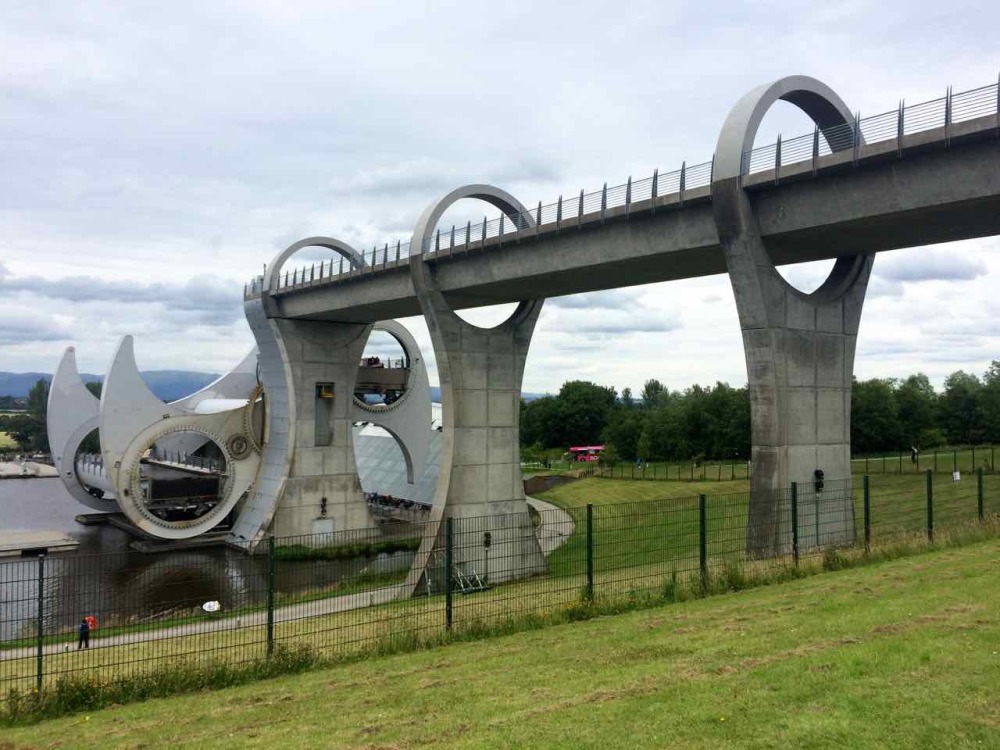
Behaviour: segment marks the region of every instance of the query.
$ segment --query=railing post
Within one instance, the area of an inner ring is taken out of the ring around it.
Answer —
[[[506,214],[501,214],[499,221],[498,230],[498,246],[502,248],[503,242],[503,238],[505,226],[504,227]]]
[[[870,494],[870,477],[866,474],[863,478],[863,496],[864,532],[865,551],[868,555],[871,550],[871,517]]]
[[[703,587],[707,584],[708,574],[707,545],[707,498],[705,494],[699,494],[699,566]]]
[[[852,153],[852,163],[855,167],[858,163],[859,157],[861,136],[860,125],[860,111],[855,114]]]
[[[625,206],[626,208],[626,217],[630,216],[631,207],[632,185],[632,178],[630,174],[627,181],[626,188]]]
[[[944,125],[945,131],[945,140],[946,146],[950,146],[950,133],[952,121],[952,86],[949,85],[946,92],[945,109],[945,121]]]
[[[584,199],[585,193],[582,188],[580,191],[578,211],[578,221],[577,223],[578,229],[582,227],[582,218],[584,211]]]
[[[800,554],[799,545],[798,512],[798,482],[792,482],[791,487],[791,512],[792,534],[793,557],[795,565],[798,566]]]
[[[594,599],[594,541],[593,514],[593,504],[587,504],[586,509],[586,541],[587,545],[586,554],[587,592],[588,600],[592,602]]]
[[[452,629],[453,619],[453,587],[452,574],[454,549],[453,532],[453,517],[448,517],[446,521],[445,573],[445,627],[448,632]]]
[[[38,574],[37,599],[36,634],[36,690],[41,693],[44,669],[44,602],[45,556],[41,553],[38,557],[37,576]]]
[[[818,169],[819,147],[819,134],[820,132],[817,124],[814,128],[812,147],[812,172],[814,177],[817,173]]]
[[[984,476],[982,467],[977,468],[977,495],[978,519],[982,522],[984,519]]]
[[[607,205],[607,185],[606,181],[603,185],[601,197],[600,216],[601,223],[603,224],[605,220],[605,216]]]
[[[268,536],[268,583],[266,603],[267,610],[266,619],[266,653],[268,658],[272,657],[274,645],[274,609],[276,570],[275,542],[273,536]]]
[[[563,202],[561,194],[558,199],[557,206],[557,214],[556,219],[557,229],[560,228],[562,216],[562,204]]]
[[[931,472],[927,472],[926,479],[927,523],[927,533],[928,541],[934,543],[934,511],[933,488],[933,476]]]
[[[779,176],[781,164],[781,145],[782,141],[780,132],[777,137],[775,156],[775,169],[774,184],[777,185],[779,181]]]
[[[481,240],[481,249],[485,248],[485,244],[487,232],[487,217],[484,215],[482,223]]]
[[[658,168],[654,170],[651,187],[651,213],[655,213],[656,207],[656,201],[658,197]]]
[[[902,145],[905,129],[905,100],[901,100],[898,108],[897,127],[897,157],[902,157]]]
[[[401,245],[401,241],[397,239],[395,256],[395,260],[397,264],[400,260]]]

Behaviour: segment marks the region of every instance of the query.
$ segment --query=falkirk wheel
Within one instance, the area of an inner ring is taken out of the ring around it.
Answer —
[[[423,520],[433,501],[440,433],[432,423],[432,406],[426,365],[416,341],[406,328],[393,320],[370,324],[306,323],[270,317],[265,298],[247,299],[246,313],[258,345],[232,370],[192,395],[167,403],[156,397],[144,382],[135,363],[132,336],[124,337],[115,351],[99,399],[85,387],[78,374],[74,347],[67,348],[53,378],[49,396],[47,425],[51,452],[61,480],[73,499],[96,511],[121,513],[145,536],[169,540],[186,539],[227,528],[227,542],[251,552],[268,536],[314,536],[319,544],[331,542],[313,535],[376,527],[379,521],[396,513],[403,520]],[[276,278],[284,262],[303,246],[325,246],[360,267],[362,258],[343,243],[327,238],[308,238],[282,252],[271,267]],[[371,331],[382,331],[398,343],[403,356],[390,359],[363,356]],[[386,504],[381,485],[391,485],[394,502]]]

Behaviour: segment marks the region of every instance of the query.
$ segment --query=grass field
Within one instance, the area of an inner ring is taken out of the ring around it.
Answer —
[[[909,747],[1000,748],[1000,654],[1000,606],[994,577],[1000,565],[1000,540],[989,541],[774,586],[607,618],[385,658],[224,690],[118,707],[4,732],[0,744],[6,748],[70,746],[129,747],[324,747],[411,748],[415,747],[678,748],[753,747]]]
[[[919,474],[929,469],[937,473],[949,474],[956,469],[965,473],[972,473],[979,468],[988,471],[997,471],[1000,458],[1000,448],[989,446],[972,448],[927,450],[920,453],[916,462],[912,461],[909,451],[853,459],[851,463],[854,475],[873,474]],[[746,461],[723,461],[710,460],[702,462],[647,462],[641,467],[632,462],[621,462],[611,466],[594,468],[611,478],[690,482],[702,481],[723,482],[748,478],[749,468]],[[574,468],[588,464],[573,464]]]

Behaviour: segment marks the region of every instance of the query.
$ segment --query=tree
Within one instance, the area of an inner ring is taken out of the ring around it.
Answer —
[[[639,437],[636,450],[637,456],[645,461],[649,459],[652,449],[651,437],[648,429],[643,429]]]
[[[860,453],[882,452],[898,449],[901,443],[900,430],[899,409],[893,380],[878,378],[865,381],[854,380],[851,410],[851,440],[853,451]]]
[[[622,405],[627,409],[631,409],[634,405],[634,400],[631,389],[629,387],[625,387],[622,391],[621,396]]]
[[[982,426],[982,416],[979,402],[982,390],[982,385],[977,376],[960,370],[953,373],[946,379],[941,400],[942,406],[942,422],[950,442],[954,444],[972,444],[982,440],[985,431]]]
[[[19,416],[9,433],[23,451],[48,451],[47,426],[46,422],[49,387],[48,381],[40,379],[32,386],[27,398],[27,413]]]
[[[938,397],[927,376],[921,372],[910,376],[900,383],[896,391],[902,440],[904,448],[912,446],[927,449],[940,446],[940,434],[937,429]]]
[[[616,402],[615,388],[601,386],[587,381],[569,381],[562,386],[558,395],[558,410],[559,422],[551,427],[550,431],[555,445],[590,444],[598,442]]]
[[[666,390],[665,386],[658,380],[654,378],[645,381],[641,394],[641,398],[644,409],[652,409],[656,407]]]
[[[1000,361],[994,359],[984,375],[982,383],[982,389],[980,395],[980,413],[982,418],[983,438],[990,443],[1000,443]]]

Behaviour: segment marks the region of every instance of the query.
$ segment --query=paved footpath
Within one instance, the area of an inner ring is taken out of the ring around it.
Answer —
[[[101,638],[98,630],[91,639],[91,649],[130,645],[138,643],[264,626],[266,622],[266,611],[261,611],[165,628],[127,633]],[[407,596],[405,583],[377,589],[280,607],[274,610],[274,622],[279,623],[333,614],[391,602]],[[575,529],[575,522],[569,514],[552,504],[530,497],[526,501],[541,514],[542,522],[537,530],[541,550],[546,556],[569,540]],[[37,656],[36,647],[0,650],[0,660],[25,659]],[[43,654],[56,654],[77,648],[75,641],[43,646]]]
[[[574,532],[575,528],[575,522],[570,514],[554,505],[531,497],[526,497],[527,503],[541,514],[542,522],[538,528],[537,532],[542,553],[546,556],[567,542]]]

